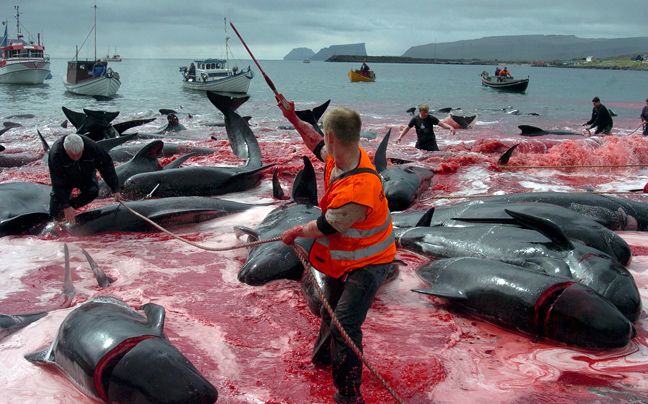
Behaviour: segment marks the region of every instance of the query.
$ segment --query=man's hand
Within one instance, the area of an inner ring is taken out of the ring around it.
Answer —
[[[281,94],[277,94],[275,97],[278,103],[277,105],[281,110],[285,118],[289,120],[296,117],[295,113],[294,102],[288,100]]]
[[[112,195],[114,195],[114,198],[115,202],[119,203],[123,201],[122,197],[120,192],[116,192]]]
[[[302,224],[289,229],[283,232],[281,236],[281,239],[284,244],[291,246],[296,238],[299,237],[303,236],[303,230],[305,225]]]
[[[71,207],[66,207],[68,208],[64,208],[63,211],[65,219],[68,223],[72,225],[75,224],[75,214],[74,216],[75,210]]]

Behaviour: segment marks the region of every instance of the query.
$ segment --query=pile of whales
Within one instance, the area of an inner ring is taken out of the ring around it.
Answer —
[[[632,258],[630,247],[615,231],[625,230],[648,231],[648,204],[610,196],[553,192],[516,193],[468,201],[421,211],[408,211],[434,179],[434,170],[409,163],[389,166],[387,154],[391,128],[377,147],[373,161],[381,177],[392,214],[397,247],[430,260],[414,270],[423,285],[412,292],[443,298],[449,308],[539,340],[544,339],[574,347],[603,350],[625,347],[637,334],[634,324],[642,312],[641,295],[628,268]],[[265,164],[260,146],[247,120],[235,111],[249,99],[207,92],[208,100],[222,113],[227,136],[234,154],[246,162],[239,167],[183,166],[192,156],[213,154],[215,149],[184,146],[155,139],[143,145],[123,144],[138,136],[124,131],[153,120],[148,118],[111,125],[118,113],[87,110],[81,113],[62,108],[77,132],[98,141],[113,156],[123,195],[133,201],[85,210],[67,230],[74,237],[110,232],[150,232],[156,228],[136,217],[130,209],[165,227],[202,222],[258,206],[213,197],[255,188],[274,164]],[[57,367],[87,394],[108,403],[214,403],[219,392],[164,335],[165,308],[149,302],[136,310],[117,297],[101,296],[80,304],[66,317],[49,347],[25,356],[33,364]],[[256,287],[281,279],[298,281],[310,312],[319,317],[321,302],[305,271],[312,271],[321,287],[324,275],[311,268],[304,268],[293,249],[279,242],[252,246],[236,277],[242,283]],[[303,157],[303,169],[295,176],[289,200],[280,202],[256,227],[234,226],[235,235],[247,242],[273,239],[289,228],[319,218],[316,174],[310,159]],[[0,184],[0,237],[54,231],[49,212],[50,187],[41,183],[17,182]],[[0,340],[47,315],[47,311],[22,315],[0,314]],[[322,135],[319,121],[331,100],[311,110],[298,111],[298,116]],[[520,126],[523,136],[575,133]],[[112,283],[83,250],[101,288]],[[476,117],[452,116],[459,127],[471,128]],[[396,278],[404,263],[395,260],[386,283]],[[284,194],[274,172],[273,195],[281,201]],[[296,245],[308,252],[314,240],[297,238]],[[64,294],[74,295],[67,269]],[[110,189],[100,181],[100,198],[109,196]],[[163,168],[159,158],[179,156]],[[66,268],[70,269],[66,246]],[[1,134],[14,127],[6,125]],[[150,380],[158,381],[153,389]]]

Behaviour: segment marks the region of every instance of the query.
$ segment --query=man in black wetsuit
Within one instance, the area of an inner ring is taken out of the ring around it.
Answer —
[[[95,170],[99,170],[102,177],[113,191],[116,202],[120,202],[121,198],[119,182],[111,157],[106,151],[89,138],[75,134],[70,134],[55,141],[49,151],[48,162],[52,187],[50,205],[50,215],[57,220],[64,218],[70,224],[74,223],[74,210],[93,201],[98,195],[98,181]],[[78,196],[70,198],[70,194],[74,188],[78,188],[80,192]]]
[[[609,111],[600,101],[599,97],[594,97],[592,100],[593,106],[592,115],[589,121],[582,125],[583,126],[591,125],[588,130],[592,129],[596,127],[594,134],[598,134],[601,133],[606,134],[610,134],[611,129],[613,126],[613,121],[611,115]]]
[[[434,133],[433,126],[437,125],[449,130],[454,136],[455,132],[455,129],[443,122],[440,122],[436,117],[429,115],[429,106],[425,104],[421,104],[419,107],[419,115],[412,118],[407,127],[403,129],[396,141],[398,143],[402,138],[412,127],[416,128],[417,137],[416,148],[429,151],[439,151]]]

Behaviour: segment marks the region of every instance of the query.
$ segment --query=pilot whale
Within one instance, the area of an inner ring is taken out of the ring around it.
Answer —
[[[595,349],[611,349],[625,347],[636,334],[636,330],[632,323],[610,302],[587,286],[558,277],[493,260],[463,257],[452,259],[444,259],[424,264],[416,270],[417,275],[427,284],[427,288],[413,290],[417,292],[442,297],[448,300],[451,304],[480,318],[506,328],[574,346]]]
[[[518,226],[495,224],[483,224],[460,228],[439,226],[431,227],[395,228],[395,234],[398,246],[435,259],[465,257],[486,258],[524,267],[573,280],[588,286],[608,299],[631,321],[635,321],[641,313],[641,298],[633,277],[627,269],[610,256],[598,250],[570,240],[560,228],[551,220],[518,212],[506,211],[510,216],[518,221]]]
[[[116,297],[102,296],[87,301],[76,307],[63,321],[52,344],[45,349],[26,355],[26,359],[35,364],[56,367],[88,394],[107,403],[153,403],[162,404],[167,403],[210,404],[216,402],[218,394],[215,388],[168,339],[164,333],[165,308],[151,302],[142,306],[144,316]]]
[[[401,211],[410,207],[419,197],[421,192],[428,187],[434,174],[432,170],[425,168],[413,166],[397,166],[387,167],[386,151],[391,131],[390,129],[381,142],[375,154],[374,161],[376,170],[383,179],[383,187],[390,211]]]

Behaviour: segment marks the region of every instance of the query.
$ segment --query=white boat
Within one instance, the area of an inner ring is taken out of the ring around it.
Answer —
[[[121,62],[122,60],[121,56],[118,54],[117,53],[116,46],[115,48],[115,52],[112,57],[111,55],[110,57],[109,52],[107,54],[105,58],[104,57],[104,61],[109,62]]]
[[[95,25],[92,27],[95,32],[95,56],[94,60],[78,60],[79,49],[76,50],[75,58],[67,63],[67,74],[63,79],[63,83],[67,91],[76,94],[98,97],[111,98],[116,94],[121,85],[119,74],[108,67],[108,62],[102,62],[105,68],[104,74],[96,77],[93,76],[93,67],[98,60],[96,56],[96,11],[97,7],[95,4]]]
[[[40,34],[38,34],[38,40],[37,44],[29,43],[24,40],[20,30],[19,13],[19,7],[15,6],[16,11],[17,29],[17,39],[9,39],[7,29],[8,24],[5,22],[5,31],[4,36],[0,45],[0,83],[17,84],[42,84],[46,78],[50,75],[50,60],[49,55],[44,54],[45,48],[40,42]]]
[[[183,78],[183,87],[194,90],[207,90],[217,92],[235,93],[244,94],[248,92],[250,82],[254,76],[250,66],[239,70],[238,66],[229,67],[229,58],[228,60],[229,49],[228,42],[229,38],[226,33],[225,39],[226,59],[221,59],[213,58],[201,60],[195,60],[190,67],[184,66],[179,68]]]

